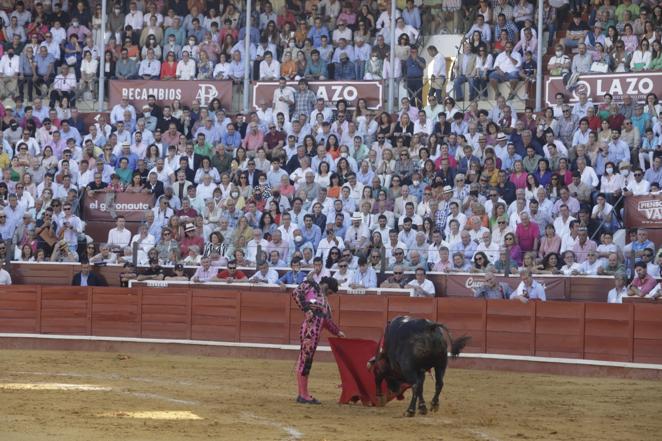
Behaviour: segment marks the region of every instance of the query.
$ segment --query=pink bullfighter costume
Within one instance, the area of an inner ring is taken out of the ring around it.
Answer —
[[[296,368],[299,390],[298,402],[308,402],[315,401],[308,393],[308,376],[312,365],[313,359],[323,328],[325,328],[334,335],[338,335],[340,331],[339,327],[334,323],[331,317],[331,308],[325,295],[321,293],[319,285],[315,282],[306,280],[293,290],[292,296],[298,307],[305,313],[311,311],[313,315],[311,319],[305,318],[301,325],[300,334],[301,346]]]

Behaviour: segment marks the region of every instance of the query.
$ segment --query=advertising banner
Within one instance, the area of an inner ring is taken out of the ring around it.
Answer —
[[[636,228],[640,227],[652,229],[662,229],[662,195],[649,195],[647,196],[631,196],[624,198],[625,202],[625,225],[629,228]]]
[[[125,217],[127,222],[140,222],[144,221],[144,212],[154,207],[154,198],[152,194],[144,193],[107,193],[99,192],[92,195],[85,194],[83,201],[83,219],[89,224],[96,222],[114,222],[117,216],[122,215]]]
[[[379,81],[311,81],[308,86],[321,98],[324,98],[327,104],[331,105],[342,99],[347,100],[349,108],[354,108],[358,99],[361,98],[366,99],[368,108],[373,109],[382,107],[383,103],[383,84]],[[278,82],[257,82],[253,84],[253,98],[252,105],[253,109],[257,109],[263,104],[270,106],[273,102],[273,94],[275,89],[278,88]],[[298,82],[294,81],[289,81],[288,86],[296,90],[298,86]]]
[[[652,92],[658,94],[662,89],[662,72],[647,72],[643,73],[614,73],[581,75],[578,81],[577,86],[569,96],[569,103],[577,102],[580,91],[586,91],[589,99],[595,104],[603,103],[603,97],[607,92],[613,96],[614,101],[621,101],[624,95],[630,95],[634,102],[643,102],[647,94]],[[563,82],[562,77],[547,77],[545,83],[545,98],[547,106],[555,104],[555,93],[561,92],[568,95],[567,89]]]
[[[154,95],[159,105],[171,104],[173,100],[180,100],[183,105],[190,106],[193,100],[198,100],[201,106],[208,106],[213,99],[217,98],[225,109],[232,109],[232,82],[219,80],[191,80],[187,81],[175,80],[162,81],[158,80],[140,80],[110,80],[110,108],[120,103],[121,99],[126,97],[132,105],[138,109],[147,102],[149,95]]]

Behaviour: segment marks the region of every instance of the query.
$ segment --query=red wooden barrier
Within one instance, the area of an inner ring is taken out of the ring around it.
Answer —
[[[191,337],[190,318],[190,295],[186,289],[168,288],[154,288],[150,289],[142,288],[141,316],[141,337],[150,338],[162,338],[187,339]]]
[[[88,316],[90,303],[90,290],[85,287],[68,287],[64,288],[55,286],[41,286],[41,332],[48,334],[62,334],[89,335],[91,332],[91,321]]]
[[[0,290],[0,332],[40,333],[40,327],[39,323],[41,299],[40,298],[40,288],[32,286],[3,286]]]
[[[41,286],[14,286],[0,287],[0,333],[46,333],[255,342],[259,343],[298,344],[300,323],[303,317],[291,300],[289,294],[274,288],[244,285],[231,287],[179,288],[136,287],[132,289]],[[658,363],[662,363],[662,306],[648,303],[612,305],[601,303],[588,303],[492,301],[463,298],[416,298],[367,295],[339,295],[330,297],[334,318],[347,335],[356,338],[380,339],[386,320],[404,314],[425,317],[444,323],[455,336],[470,335],[472,339],[467,349],[472,352],[497,353]]]
[[[662,311],[660,305],[642,304],[634,304],[634,361],[645,363],[662,363]]]
[[[240,303],[240,342],[276,343],[285,344],[289,343],[290,303],[290,296],[283,292],[274,293],[272,288],[271,292],[249,291],[242,289]]]
[[[523,303],[516,301],[487,300],[486,349],[488,353],[526,355],[535,355],[535,312],[536,302]]]
[[[468,351],[482,353],[486,352],[486,304],[485,300],[472,298],[468,299],[456,298],[437,298],[437,321],[446,325],[451,331],[454,337],[465,335],[472,336],[467,348]]]
[[[609,304],[587,303],[585,307],[585,358],[592,359],[620,361],[633,361],[633,339],[634,305],[630,304],[611,305]]]
[[[540,356],[570,358],[583,358],[584,348],[584,304],[576,303],[548,302],[541,302],[536,304],[535,355]]]
[[[141,315],[140,311],[141,293],[141,288],[129,289],[103,287],[105,288],[92,288],[92,335],[109,336],[140,337],[140,321]]]
[[[353,338],[361,338],[378,340],[383,333],[384,326],[387,322],[388,302],[388,298],[384,296],[342,295],[340,298],[340,314],[338,320],[339,326],[343,329],[345,333]]]
[[[191,289],[191,338],[198,340],[239,341],[240,337],[240,292],[233,288],[212,290],[206,289]]]

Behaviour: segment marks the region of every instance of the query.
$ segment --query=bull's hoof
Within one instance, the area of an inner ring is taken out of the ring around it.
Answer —
[[[431,410],[433,412],[437,412],[439,409],[439,403],[432,403],[430,411]]]
[[[426,415],[428,412],[428,410],[426,406],[423,406],[419,407],[418,411],[420,415]]]
[[[404,416],[409,417],[414,417],[415,415],[415,411],[410,409],[408,409],[404,414]]]

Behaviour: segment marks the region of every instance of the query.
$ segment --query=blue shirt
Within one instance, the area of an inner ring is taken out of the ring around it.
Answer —
[[[360,269],[354,272],[351,282],[351,284],[357,284],[361,285],[366,288],[377,288],[377,278],[375,270],[371,267],[368,266],[363,274]]]
[[[321,231],[318,226],[313,224],[309,230],[304,226],[301,230],[304,241],[310,242],[313,246],[316,252],[318,246],[321,239]]]
[[[423,70],[425,67],[425,60],[419,56],[415,61],[412,57],[408,57],[405,61],[406,73],[407,78],[423,78]],[[422,67],[418,64],[422,62]]]
[[[335,80],[356,80],[356,71],[354,63],[350,61],[348,61],[345,63],[340,62],[335,64]]]
[[[330,41],[329,33],[328,29],[324,26],[318,29],[317,27],[313,26],[310,30],[307,35],[313,42],[313,46],[317,48],[317,47],[321,46],[321,36],[326,35]]]
[[[289,271],[278,279],[278,283],[289,284],[301,284],[305,278],[307,273],[303,271],[299,271],[295,274],[293,271]]]
[[[632,251],[636,253],[644,250],[644,249],[648,248],[652,249],[654,254],[656,248],[655,247],[654,243],[650,240],[646,240],[646,241],[642,243],[637,240],[637,241],[633,242],[632,245]],[[640,256],[635,259],[637,262],[641,261],[641,257]]]
[[[235,130],[233,134],[226,132],[222,134],[220,139],[221,143],[231,148],[235,149],[241,146],[241,136],[239,132]]]
[[[55,61],[54,57],[49,53],[44,58],[38,53],[34,58],[36,65],[36,71],[37,75],[41,75],[42,76],[48,73],[49,66],[53,64]],[[55,71],[51,71],[52,75]]]
[[[417,29],[421,29],[421,19],[420,12],[417,7],[411,10],[406,8],[402,11],[401,16],[406,24],[411,26]]]

